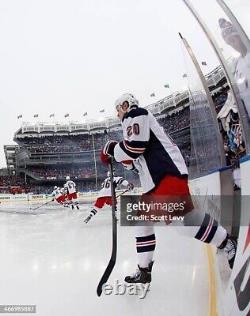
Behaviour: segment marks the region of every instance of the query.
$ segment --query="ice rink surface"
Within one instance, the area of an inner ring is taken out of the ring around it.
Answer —
[[[204,245],[196,241],[179,235],[173,227],[156,227],[157,245],[154,258],[155,262],[150,289],[145,298],[140,298],[140,291],[135,295],[126,294],[120,295],[110,294],[97,297],[96,288],[110,258],[111,250],[111,211],[107,208],[98,214],[87,224],[82,221],[87,215],[91,205],[81,205],[80,211],[51,205],[41,208],[35,212],[24,206],[11,205],[5,206],[1,204],[0,209],[0,304],[23,304],[36,305],[37,311],[35,315],[43,316],[122,315],[131,316],[135,315],[194,316],[207,316],[209,296],[208,267],[206,251]],[[136,253],[134,241],[134,227],[120,227],[118,222],[118,248],[117,263],[107,284],[114,285],[118,280],[122,285],[125,276],[136,270]]]

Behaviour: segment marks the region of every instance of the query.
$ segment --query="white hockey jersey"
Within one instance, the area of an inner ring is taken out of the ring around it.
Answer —
[[[56,199],[63,195],[64,194],[64,190],[65,189],[61,188],[58,187],[57,189],[53,191],[51,195],[52,195],[52,197],[56,198]]]
[[[98,197],[110,197],[111,195],[111,184],[110,177],[109,177],[105,179],[102,184],[102,188],[99,192]],[[129,183],[128,183],[127,179],[126,181],[123,177],[115,177],[113,178],[114,182],[115,188],[118,187],[127,187]]]
[[[64,187],[67,191],[68,194],[75,193],[76,191],[76,186],[75,182],[71,181],[73,180],[68,180],[64,186]]]
[[[145,193],[151,190],[167,175],[171,175],[183,177],[187,177],[188,171],[183,157],[178,147],[166,133],[163,128],[159,124],[154,116],[149,112],[146,109],[135,106],[129,112],[125,114],[122,121],[123,135],[124,140],[117,144],[114,149],[114,157],[117,162],[121,162],[127,160],[134,160],[134,166],[138,169],[141,184]]]

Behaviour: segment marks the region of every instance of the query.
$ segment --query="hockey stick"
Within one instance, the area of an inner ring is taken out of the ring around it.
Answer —
[[[121,196],[130,190],[128,189],[125,190],[120,193],[121,194],[116,195],[116,199],[117,198]]]
[[[97,296],[101,296],[103,288],[103,285],[106,283],[110,276],[114,267],[116,262],[117,250],[117,227],[116,206],[116,202],[115,189],[113,181],[113,161],[112,159],[109,165],[110,175],[111,188],[112,200],[112,248],[111,257],[109,262],[101,278],[97,287]]]
[[[54,201],[55,200],[52,200],[48,201],[42,204],[37,207],[33,208],[30,208],[30,210],[36,210]]]

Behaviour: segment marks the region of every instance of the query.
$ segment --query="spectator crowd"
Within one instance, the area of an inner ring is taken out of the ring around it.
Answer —
[[[21,151],[26,153],[26,157],[31,160],[25,162],[25,168],[22,168],[22,173],[18,176],[0,176],[0,193],[18,193],[30,191],[34,193],[41,193],[46,194],[50,193],[56,181],[63,181],[68,174],[77,183],[79,191],[90,191],[95,190],[106,175],[107,169],[99,162],[99,152],[108,139],[113,139],[118,141],[122,139],[121,130],[105,131],[106,130],[82,134],[50,135],[41,134],[38,136],[19,138],[18,143]],[[194,157],[193,145],[191,140],[192,136],[191,129],[195,125],[193,120],[200,119],[199,125],[202,126],[202,120],[206,120],[206,113],[209,109],[205,107],[201,116],[195,108],[197,117],[194,117],[188,104],[186,107],[180,107],[158,117],[159,123],[179,147],[188,166],[195,164],[199,161],[202,168],[202,161],[208,160],[208,156],[203,150],[199,150],[200,145],[196,142],[196,157]],[[228,165],[233,165],[238,158],[244,153],[244,144],[238,114],[232,111],[229,111],[230,118],[227,122],[227,128],[221,124],[221,132],[224,142],[224,147]],[[213,96],[215,107],[217,114],[222,113],[224,106],[228,99],[228,89],[222,89],[222,91]],[[58,161],[58,157],[65,157],[65,154],[80,155],[77,163],[64,162]],[[212,152],[211,144],[208,143],[206,150]],[[118,168],[118,172],[124,176],[124,171]],[[42,163],[37,163],[36,159],[40,159]],[[36,158],[32,163],[32,157]],[[16,186],[16,191],[12,188]]]

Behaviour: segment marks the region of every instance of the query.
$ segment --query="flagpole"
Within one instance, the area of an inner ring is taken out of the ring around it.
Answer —
[[[86,111],[83,115],[83,122],[86,123],[87,119],[88,118],[84,118],[88,116],[88,113]]]
[[[164,87],[165,89],[169,89],[169,95],[173,94],[172,89],[171,89],[169,84],[165,84]]]
[[[22,118],[23,118],[22,114],[18,114],[20,115],[17,115],[17,119],[19,122],[19,119],[22,119],[21,122],[22,134],[23,132],[24,122]]]
[[[56,123],[55,120],[55,114],[53,113],[49,115],[49,117],[54,125]]]
[[[39,115],[38,114],[34,114],[33,117],[33,118],[37,119],[35,120],[35,124],[39,124],[38,120],[40,119],[38,119]]]
[[[98,112],[104,115],[102,116],[104,117],[100,117],[102,120],[102,118],[105,119],[106,118],[105,113],[105,109],[102,109]]]
[[[168,93],[167,97],[172,95],[172,98],[174,106],[176,106],[175,100],[175,96],[173,91],[172,88],[171,89],[169,84],[165,84],[164,87],[164,88],[169,89],[169,95]]]
[[[65,119],[68,124],[70,125],[69,117],[69,113],[66,113],[64,116]],[[67,120],[67,118],[68,118],[68,119]]]

